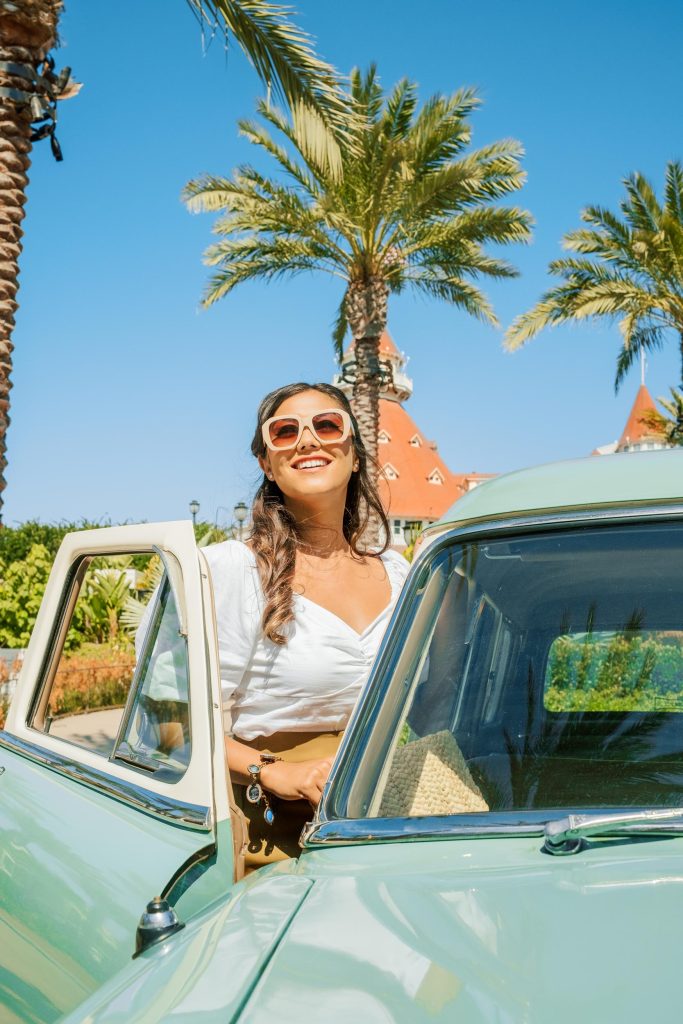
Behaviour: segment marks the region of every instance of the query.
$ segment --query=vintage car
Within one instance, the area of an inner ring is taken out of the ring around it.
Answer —
[[[189,523],[147,524],[72,534],[66,538],[55,563],[0,744],[0,1016],[2,1021],[119,1024],[167,1022],[457,1022],[463,1024],[678,1021],[683,937],[683,450],[596,457],[513,473],[479,486],[427,531],[319,807],[303,834],[301,856],[240,878],[242,833],[226,770],[211,584]],[[122,698],[97,706],[105,687],[92,654],[93,701],[75,710],[68,643],[89,573],[106,574],[122,555],[155,560],[160,570],[134,657],[121,655],[129,678]]]

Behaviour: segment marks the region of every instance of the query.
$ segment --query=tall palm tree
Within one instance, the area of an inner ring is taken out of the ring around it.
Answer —
[[[6,434],[9,423],[9,414],[13,343],[14,315],[18,305],[16,298],[18,289],[18,261],[21,250],[22,228],[30,162],[32,127],[35,113],[23,98],[32,87],[26,68],[37,68],[55,44],[62,0],[22,0],[22,3],[0,3],[0,512],[2,508],[2,493],[5,487],[4,471],[6,467]]]
[[[516,207],[497,205],[496,201],[521,187],[524,176],[519,163],[521,147],[508,139],[466,153],[472,136],[468,118],[480,101],[466,88],[450,97],[435,95],[419,111],[415,84],[403,79],[385,96],[373,65],[365,75],[353,70],[346,101],[348,131],[336,136],[341,164],[333,169],[321,162],[311,141],[323,131],[331,133],[314,114],[297,111],[289,118],[262,101],[257,108],[263,122],[240,121],[241,134],[276,160],[281,175],[269,179],[251,166],[240,167],[231,178],[205,176],[187,184],[183,196],[190,209],[221,213],[214,229],[222,238],[207,250],[205,262],[217,268],[205,291],[204,304],[210,306],[245,280],[273,278],[305,271],[323,271],[341,279],[344,291],[332,337],[339,356],[348,327],[354,340],[356,364],[354,406],[368,451],[376,458],[380,391],[379,338],[386,326],[388,295],[408,287],[453,304],[488,323],[497,323],[490,302],[473,281],[481,277],[502,278],[517,274],[512,265],[485,252],[487,241],[504,244],[529,238],[531,216]],[[275,128],[287,142],[282,146],[265,126]]]
[[[6,435],[9,423],[14,317],[17,308],[18,274],[26,191],[37,109],[30,106],[31,95],[36,92],[36,78],[31,78],[30,69],[39,69],[56,42],[58,21],[64,0],[16,0],[0,3],[0,514],[5,483]],[[339,122],[338,78],[333,69],[315,56],[309,38],[288,19],[286,9],[261,0],[186,0],[202,22],[218,27],[238,42],[264,82],[305,115],[307,109],[316,110],[321,119],[334,125]],[[326,139],[318,137],[318,157],[333,166],[338,159],[336,145],[326,147]],[[54,87],[56,80],[52,75],[52,101],[75,94],[76,88],[72,82],[63,81],[59,89]],[[58,156],[58,147],[53,141],[53,150]]]
[[[670,162],[666,168],[663,206],[658,200],[652,186],[642,174],[635,173],[623,181],[627,195],[620,205],[621,217],[601,207],[590,206],[582,211],[581,218],[588,227],[569,232],[563,240],[563,247],[579,255],[560,258],[550,263],[550,272],[563,279],[563,283],[545,293],[533,308],[516,319],[506,333],[506,348],[515,349],[544,329],[567,321],[598,317],[618,320],[622,336],[622,347],[617,361],[616,390],[641,351],[657,348],[663,344],[667,332],[673,331],[679,346],[683,374],[683,168],[679,162]]]

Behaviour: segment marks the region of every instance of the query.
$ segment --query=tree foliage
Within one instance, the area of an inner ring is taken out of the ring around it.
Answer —
[[[621,216],[599,206],[588,206],[580,215],[586,227],[568,233],[563,240],[564,248],[575,254],[552,261],[549,270],[563,282],[546,292],[532,309],[518,317],[506,333],[506,347],[516,349],[542,330],[565,322],[604,317],[618,322],[622,337],[622,346],[618,357],[615,384],[616,390],[641,351],[656,349],[664,343],[666,334],[673,332],[680,349],[683,376],[683,166],[675,160],[666,166],[663,203],[658,200],[652,185],[641,173],[635,173],[624,180],[625,196],[620,205]]]
[[[291,9],[262,0],[186,0],[202,25],[223,34],[227,45],[233,38],[243,51],[270,92],[284,100],[292,110],[297,110],[300,116],[313,115],[324,124],[333,126],[344,135],[346,129],[344,105],[340,100],[338,72],[315,54],[311,38],[290,20]],[[335,139],[319,131],[317,138],[317,157],[331,167],[338,165],[338,150]]]
[[[528,240],[531,216],[517,207],[497,204],[521,186],[524,176],[519,162],[522,151],[519,143],[505,139],[472,151],[470,117],[480,102],[472,90],[464,88],[450,97],[435,95],[418,109],[417,87],[404,78],[385,96],[374,66],[366,73],[352,72],[349,92],[343,95],[348,127],[346,135],[337,134],[312,113],[295,109],[290,117],[263,102],[258,104],[259,121],[240,121],[241,134],[277,163],[279,176],[269,178],[250,165],[241,166],[231,178],[206,175],[187,184],[183,196],[190,210],[219,213],[214,229],[220,240],[206,251],[207,265],[217,268],[206,289],[204,302],[207,306],[226,296],[235,286],[252,279],[272,279],[306,271],[325,272],[342,280],[345,290],[332,337],[339,353],[349,322],[348,286],[380,279],[391,292],[410,287],[432,298],[443,299],[490,323],[496,322],[490,303],[475,282],[479,279],[513,277],[517,272],[509,263],[486,253],[485,244]],[[340,167],[330,169],[316,154],[321,132],[340,147]]]
[[[670,388],[671,398],[658,397],[658,402],[664,411],[651,410],[645,411],[641,421],[669,444],[676,446],[683,446],[683,393],[674,387]]]
[[[0,564],[0,647],[15,648],[23,648],[27,646],[40,605],[50,572],[53,557],[45,545],[37,543],[32,545],[24,559],[14,561],[9,564]]]

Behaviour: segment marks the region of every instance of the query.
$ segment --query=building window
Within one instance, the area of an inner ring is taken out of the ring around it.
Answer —
[[[415,434],[410,439],[410,445],[414,447],[422,447],[422,441],[419,435]]]
[[[444,482],[444,478],[440,471],[436,467],[429,475],[427,479],[430,484],[442,485]]]
[[[393,532],[394,536],[398,538],[402,538],[402,529],[400,520],[393,520]]]
[[[394,480],[398,479],[399,475],[396,469],[388,462],[383,468],[383,474],[387,480]]]
[[[385,430],[381,430],[378,435],[378,443],[386,444],[390,442],[391,438],[390,434]]]

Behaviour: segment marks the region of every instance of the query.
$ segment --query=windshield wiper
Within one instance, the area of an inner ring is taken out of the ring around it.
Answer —
[[[594,814],[572,815],[545,823],[543,851],[556,855],[565,855],[577,853],[585,846],[585,838],[592,835],[611,833],[630,830],[638,832],[656,831],[659,823],[680,819],[680,828],[683,832],[683,808],[645,810],[636,812],[601,815]]]

